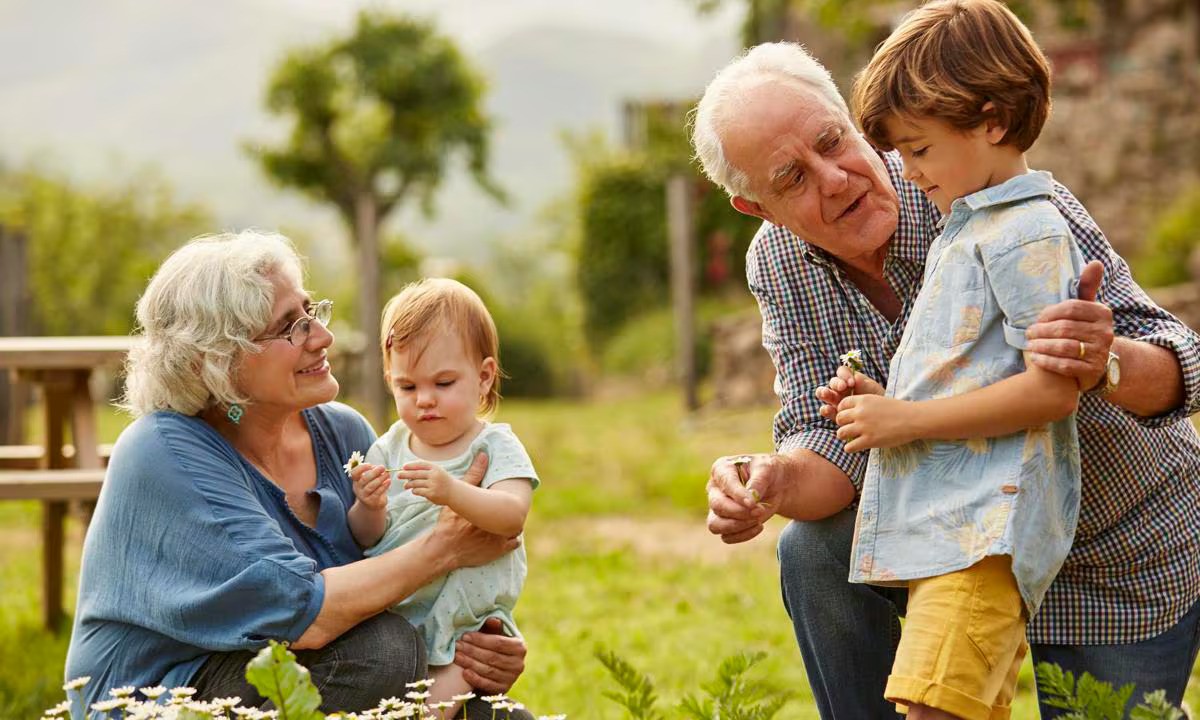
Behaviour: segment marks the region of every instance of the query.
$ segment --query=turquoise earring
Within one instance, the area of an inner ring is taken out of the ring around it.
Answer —
[[[239,403],[234,403],[229,406],[227,413],[227,417],[229,421],[236,425],[240,423],[240,421],[244,414],[244,409]]]

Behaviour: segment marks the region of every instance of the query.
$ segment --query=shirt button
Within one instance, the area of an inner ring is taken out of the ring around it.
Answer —
[[[1001,487],[1002,493],[1010,495],[1017,494],[1019,489],[1018,486],[1011,484],[1006,484]]]

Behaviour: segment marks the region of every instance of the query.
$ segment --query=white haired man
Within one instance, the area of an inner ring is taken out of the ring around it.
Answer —
[[[866,464],[866,454],[847,454],[815,391],[836,373],[840,353],[861,348],[865,374],[884,382],[922,280],[927,250],[938,231],[939,212],[918,187],[904,180],[898,154],[876,152],[854,128],[846,107],[827,71],[797,44],[775,43],[755,47],[722,70],[709,85],[696,111],[692,143],[707,175],[728,192],[737,211],[764,219],[747,256],[747,280],[763,315],[763,341],[775,364],[781,408],[774,422],[775,453],[754,455],[747,465],[725,456],[714,461],[708,483],[709,530],[731,544],[752,539],[774,513],[792,519],[778,542],[783,594],[822,718],[895,718],[895,708],[883,698],[906,601],[904,589],[851,584],[847,580],[856,499]],[[1082,508],[1072,551],[1027,631],[1034,658],[1116,683],[1135,682],[1140,690],[1168,689],[1168,697],[1181,698],[1200,640],[1200,439],[1186,417],[1200,409],[1200,337],[1148,299],[1081,204],[1057,183],[1052,201],[1064,216],[1088,264],[1079,283],[1079,299],[1048,307],[1026,332],[1032,362],[1092,388],[1081,400],[1077,417],[1082,457]]]

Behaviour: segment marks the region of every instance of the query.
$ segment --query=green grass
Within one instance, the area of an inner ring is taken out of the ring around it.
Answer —
[[[797,697],[781,711],[780,718],[817,718],[800,659],[780,598],[772,538],[782,525],[775,521],[764,536],[740,546],[726,547],[704,530],[704,483],[711,461],[720,454],[768,449],[771,409],[734,413],[706,413],[685,420],[676,394],[653,394],[596,402],[506,402],[498,419],[512,424],[532,454],[545,484],[535,497],[534,511],[526,535],[531,571],[515,615],[531,647],[526,671],[513,693],[539,713],[565,713],[574,718],[620,719],[623,713],[601,693],[616,688],[592,653],[599,644],[612,649],[654,679],[665,708],[712,677],[721,659],[736,652],[762,650],[769,656],[750,676],[794,691]],[[54,636],[40,630],[38,506],[34,503],[0,503],[0,718],[31,718],[60,699],[66,633]],[[1031,672],[1027,662],[1013,715],[1018,720],[1037,718]],[[68,549],[68,610],[73,606],[79,548],[78,525],[74,523]],[[126,420],[109,412],[99,419],[101,439],[111,442]],[[1193,681],[1188,701],[1200,706],[1200,687]]]

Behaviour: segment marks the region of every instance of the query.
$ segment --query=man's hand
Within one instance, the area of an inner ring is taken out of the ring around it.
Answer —
[[[707,525],[710,532],[720,536],[725,543],[739,543],[751,539],[763,531],[763,525],[776,511],[785,482],[785,460],[777,454],[738,455],[718,458],[712,465],[707,486],[709,509]]]
[[[835,377],[830,379],[827,385],[817,389],[815,395],[823,403],[819,411],[822,417],[831,420],[835,418],[838,406],[844,398],[857,394],[863,394],[884,395],[884,388],[871,378],[860,372],[856,372],[845,366],[840,366]]]
[[[854,395],[846,398],[839,404],[835,419],[838,425],[837,437],[846,443],[845,448],[847,452],[856,452],[873,448],[887,448],[906,444],[916,439],[912,434],[915,403],[874,395]]]
[[[506,693],[516,681],[524,669],[524,661],[527,650],[523,640],[502,635],[502,625],[498,618],[488,618],[480,631],[464,634],[457,643],[454,662],[462,668],[464,677],[469,684],[478,690],[491,694]]]
[[[349,472],[354,493],[358,501],[367,509],[373,511],[381,511],[386,509],[387,503],[387,492],[391,484],[390,475],[383,466],[360,463]]]
[[[405,480],[405,489],[411,490],[413,494],[427,499],[433,503],[444,506],[450,504],[450,499],[457,481],[438,464],[422,461],[406,463],[396,474],[397,480]]]
[[[1104,271],[1101,261],[1091,261],[1081,271],[1078,288],[1078,299],[1065,301],[1045,308],[1036,321],[1026,332],[1030,362],[1038,367],[1062,375],[1074,378],[1081,391],[1088,391],[1098,386],[1104,375],[1110,349],[1114,338],[1112,309],[1095,301]]]

